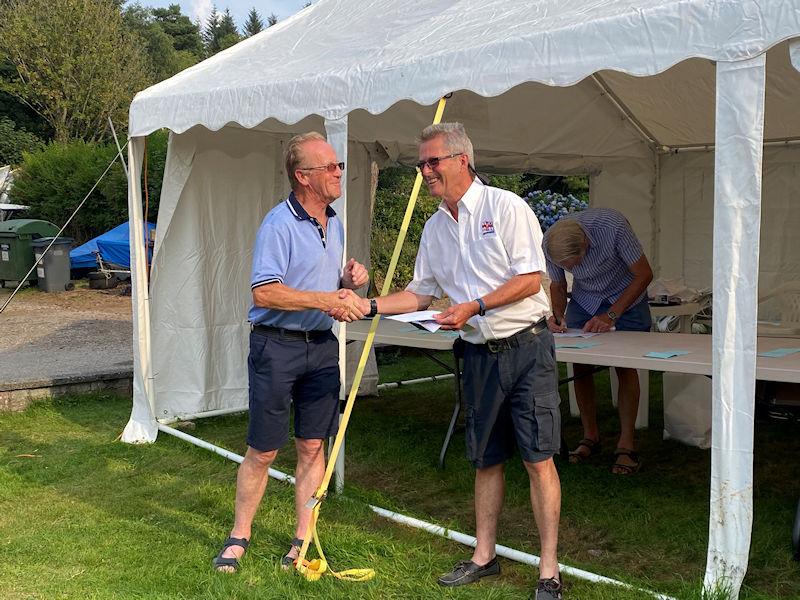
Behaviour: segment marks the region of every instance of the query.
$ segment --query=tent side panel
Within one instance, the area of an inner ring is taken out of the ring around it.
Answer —
[[[606,159],[597,173],[590,178],[590,202],[592,206],[615,208],[625,215],[642,244],[644,251],[651,263],[656,261],[656,240],[657,232],[654,220],[655,214],[655,157],[636,159]]]
[[[660,155],[660,165],[658,218],[660,226],[659,245],[660,268],[656,275],[667,278],[682,278],[690,288],[711,288],[712,264],[714,169],[714,152],[686,152],[686,153]],[[800,195],[800,146],[773,147],[764,148],[761,224],[761,236],[764,240],[759,256],[759,291],[763,293],[787,281],[800,280],[800,247],[789,233],[800,229],[800,213],[793,207]],[[779,316],[770,312],[770,305],[759,307],[759,318],[766,320],[774,319]]]
[[[141,171],[144,149],[144,138],[132,138],[129,143],[129,174],[128,197],[130,225],[130,244],[132,296],[133,350],[133,403],[131,416],[122,434],[122,441],[128,443],[153,442],[157,436],[157,426],[153,415],[154,389],[152,376],[151,347],[151,339],[149,321],[149,301],[143,214],[141,202]]]
[[[234,127],[212,132],[199,128],[178,136],[170,146],[170,159],[174,166],[165,180],[159,213],[159,238],[152,285],[153,358],[158,401],[156,409],[157,419],[191,415],[210,410],[247,407],[247,370],[249,289],[252,249],[257,229],[267,211],[288,195],[288,183],[282,170],[282,150],[288,136],[254,132]]]

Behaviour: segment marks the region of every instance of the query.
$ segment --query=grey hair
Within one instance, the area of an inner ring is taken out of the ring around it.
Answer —
[[[418,141],[420,144],[440,136],[444,138],[444,142],[446,147],[450,153],[464,153],[468,158],[469,164],[475,169],[473,145],[465,130],[464,126],[458,122],[442,122],[444,123],[435,124],[428,126],[423,130]]]
[[[584,230],[575,219],[561,219],[551,226],[544,235],[543,246],[545,252],[553,262],[560,265],[564,262],[582,258],[586,250],[586,236]]]
[[[285,152],[285,167],[291,188],[295,191],[299,183],[295,176],[295,171],[298,169],[303,157],[302,146],[308,142],[313,141],[318,141],[327,142],[326,138],[321,134],[317,132],[308,132],[310,133],[300,134],[295,136],[290,139]]]

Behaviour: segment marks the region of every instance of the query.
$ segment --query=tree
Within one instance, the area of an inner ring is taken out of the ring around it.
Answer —
[[[152,15],[162,28],[173,40],[173,46],[176,51],[189,53],[200,59],[203,54],[203,42],[198,25],[192,22],[188,16],[181,14],[179,4],[172,4],[167,8],[151,8]]]
[[[30,153],[43,147],[43,141],[35,135],[18,127],[13,121],[5,117],[0,117],[0,166],[7,165],[18,165],[22,160],[24,152]]]
[[[249,13],[243,29],[244,37],[249,37],[258,33],[264,29],[264,23],[254,6]]]
[[[202,32],[202,38],[206,55],[210,56],[217,53],[220,49],[219,44],[219,13],[217,12],[216,5],[212,5],[211,12],[207,18],[205,26]]]
[[[0,81],[3,90],[14,95],[37,113],[53,128],[55,139],[62,142],[71,139],[98,140],[105,134],[107,117],[123,127],[127,122],[127,110],[133,94],[147,85],[146,59],[134,36],[123,29],[119,10],[108,0],[10,0],[0,20],[0,49],[15,68],[18,79]]]
[[[241,38],[239,34],[234,20],[228,8],[227,7],[219,21],[218,40],[219,49],[223,50],[230,47],[239,42]]]
[[[268,16],[267,21],[267,27],[270,27],[274,25],[278,22],[278,17],[273,13]]]
[[[125,29],[139,37],[148,59],[149,83],[154,83],[168,78],[185,68],[184,61],[174,47],[173,38],[165,32],[159,22],[155,20],[150,10],[137,3],[127,7],[122,14],[122,22]]]

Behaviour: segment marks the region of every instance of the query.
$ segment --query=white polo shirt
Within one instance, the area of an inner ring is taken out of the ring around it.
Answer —
[[[476,179],[458,203],[458,222],[452,217],[444,202],[425,224],[416,260],[413,280],[406,289],[417,294],[441,297],[445,292],[454,304],[469,302],[492,292],[516,275],[546,271],[546,264],[542,249],[542,232],[536,216],[523,200],[512,192],[484,185]],[[545,292],[541,287],[538,293],[511,304],[487,311],[484,317],[474,316],[467,322],[475,329],[459,332],[465,341],[478,344],[491,340],[505,338],[538,321],[549,312],[549,303]]]

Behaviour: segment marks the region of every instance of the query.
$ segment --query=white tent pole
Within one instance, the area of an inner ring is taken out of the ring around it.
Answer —
[[[372,505],[368,505],[371,510],[377,514],[395,522],[423,530],[436,535],[473,547],[477,544],[476,537],[448,529],[438,525]],[[608,584],[639,591],[658,600],[675,600],[674,598],[632,586],[628,584],[583,570],[560,564],[559,568],[561,573],[593,582]],[[159,430],[192,444],[211,451],[225,458],[241,464],[243,460],[243,456],[237,454],[171,427],[161,424]],[[497,543],[495,547],[498,556],[533,566],[538,566],[540,558],[532,554],[526,553]],[[294,485],[296,481],[294,477],[275,469],[269,468],[269,476],[281,481]]]
[[[732,598],[737,598],[747,568],[753,517],[753,439],[760,220],[766,54],[755,58],[731,63],[717,62],[716,105],[713,256],[712,399],[713,412],[709,542],[704,586],[709,590],[729,588]]]
[[[334,149],[339,160],[347,163],[348,149],[348,118],[346,114],[343,118],[332,120],[325,119],[325,127],[328,142]],[[340,378],[341,382],[339,401],[341,406],[346,400],[348,391],[346,387],[347,379],[346,367],[347,363],[346,348],[346,323],[340,323],[338,330]],[[335,204],[336,212],[344,226],[344,247],[342,268],[349,258],[348,249],[347,191],[348,177],[347,164],[343,176],[342,194]],[[341,449],[337,457],[334,472],[334,490],[338,493],[342,492],[344,484],[344,469],[345,441],[343,438]]]
[[[149,305],[150,298],[147,271],[147,251],[144,236],[146,232],[141,203],[141,171],[145,141],[143,137],[130,138],[129,149],[129,161],[128,196],[131,266],[134,365],[133,380],[133,407],[131,417],[122,434],[122,441],[130,443],[153,442],[157,435],[157,424],[155,418],[155,397],[151,357],[151,339]]]

